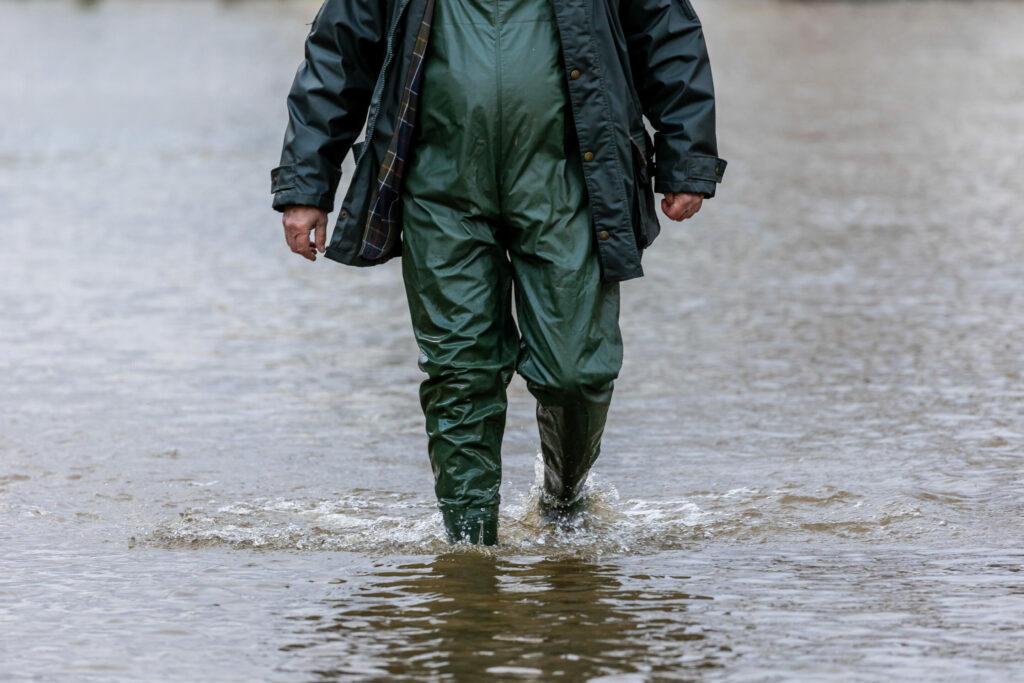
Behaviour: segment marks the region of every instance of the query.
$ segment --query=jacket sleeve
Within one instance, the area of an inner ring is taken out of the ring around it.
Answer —
[[[622,20],[626,35],[633,80],[637,85],[644,113],[655,130],[655,192],[690,192],[712,197],[725,169],[726,161],[717,157],[714,92],[710,64],[701,24],[689,0],[621,0]]]
[[[290,205],[315,206],[329,212],[333,207],[334,197],[341,175],[341,162],[362,129],[383,58],[385,38],[385,0],[325,0],[314,20],[305,44],[305,56],[296,73],[287,100],[288,121],[279,166],[271,171],[273,207],[279,211]]]

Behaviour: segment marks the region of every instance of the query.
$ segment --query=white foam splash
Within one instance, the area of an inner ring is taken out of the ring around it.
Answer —
[[[826,487],[821,490],[800,490],[790,487],[769,491],[740,487],[721,492],[700,492],[691,497],[663,500],[630,499],[622,502],[615,486],[592,472],[584,486],[585,508],[568,528],[546,524],[539,515],[544,466],[538,453],[531,488],[500,508],[498,547],[473,552],[589,556],[622,553],[640,554],[671,549],[689,549],[709,539],[755,542],[795,535],[892,539],[895,533],[920,533],[940,525],[922,525],[920,509],[904,501],[878,500],[864,506],[862,496]],[[258,498],[219,505],[212,509],[188,508],[177,519],[156,526],[147,543],[163,547],[218,546],[283,550],[334,550],[386,554],[439,553],[449,549],[438,510],[428,494],[359,490],[331,499]]]
[[[285,498],[252,499],[221,505],[212,510],[190,508],[180,514],[180,519],[157,526],[147,542],[161,546],[193,546],[220,545],[241,548],[310,550],[314,549],[390,553],[441,552],[448,548],[439,514],[432,500],[425,497],[401,493],[360,491],[336,499],[308,501]],[[690,500],[654,502],[634,499],[622,504],[615,486],[592,473],[584,484],[585,509],[570,528],[555,528],[542,522],[539,505],[543,481],[543,463],[539,453],[535,463],[535,481],[528,491],[500,510],[500,546],[487,552],[526,553],[536,551],[596,555],[612,552],[640,552],[662,548],[665,538],[678,538],[680,532],[699,524],[708,514]]]

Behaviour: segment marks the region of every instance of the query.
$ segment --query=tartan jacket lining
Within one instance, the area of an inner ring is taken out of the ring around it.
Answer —
[[[402,175],[411,145],[416,119],[417,106],[423,75],[426,50],[430,33],[434,4],[434,0],[428,0],[424,12],[417,35],[409,71],[398,113],[397,124],[379,173],[370,202],[360,253],[363,258],[371,260],[382,258],[391,250],[401,229],[400,213],[395,209],[399,199]]]

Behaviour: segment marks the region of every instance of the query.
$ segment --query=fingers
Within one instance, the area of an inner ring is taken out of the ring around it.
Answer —
[[[315,248],[319,253],[324,253],[326,248],[326,230],[327,226],[326,215],[323,215],[317,222],[314,230]]]
[[[284,219],[285,237],[287,243],[292,252],[298,254],[311,261],[315,261],[315,250],[316,246],[309,238],[309,234],[311,227],[300,222]]]
[[[675,221],[682,221],[687,208],[685,195],[680,194],[666,195],[662,202],[662,209],[666,216]]]
[[[702,205],[703,199],[702,195],[689,193],[667,193],[662,200],[662,208],[666,216],[675,221],[681,221],[690,218],[698,212]]]
[[[324,253],[326,248],[327,213],[319,208],[304,206],[295,206],[286,208],[282,217],[286,241],[291,251],[302,256],[308,260],[315,261],[317,251]],[[313,237],[314,241],[310,240],[310,231],[314,233]]]
[[[685,199],[681,194],[666,195],[663,201],[663,212],[671,219],[677,221],[682,220],[683,206]]]
[[[311,261],[316,261],[315,244],[309,240],[308,234],[305,237],[297,238],[295,245],[292,249],[292,251]]]
[[[700,211],[702,204],[702,198],[697,197],[697,199],[688,203],[680,220],[685,220],[694,216],[698,212]]]

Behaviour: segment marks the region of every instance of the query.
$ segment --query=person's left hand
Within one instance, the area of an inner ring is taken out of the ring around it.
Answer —
[[[678,193],[666,193],[661,202],[662,209],[666,216],[675,221],[681,221],[689,218],[696,214],[701,208],[703,199],[703,195],[691,193],[680,192]]]

